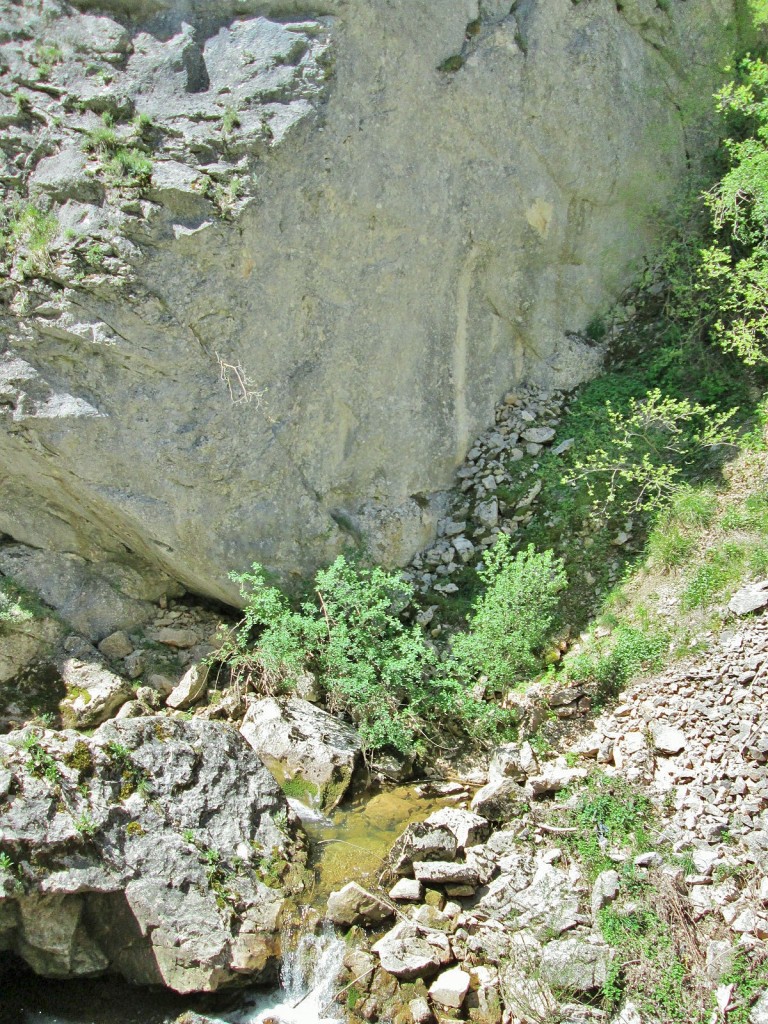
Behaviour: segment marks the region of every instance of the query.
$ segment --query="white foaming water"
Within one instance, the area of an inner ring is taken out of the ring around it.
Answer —
[[[339,1024],[342,1018],[334,999],[336,980],[342,965],[345,948],[343,941],[329,928],[319,935],[303,933],[296,948],[284,955],[281,973],[281,986],[278,991],[248,999],[245,1006],[225,1019],[232,1024]]]
[[[331,826],[333,823],[331,819],[322,814],[319,809],[306,804],[293,797],[289,797],[287,802],[291,808],[301,820],[303,824],[310,823],[326,827]]]

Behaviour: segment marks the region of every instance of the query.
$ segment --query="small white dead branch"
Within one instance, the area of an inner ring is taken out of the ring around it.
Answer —
[[[255,400],[257,407],[260,407],[267,388],[259,389],[240,364],[233,364],[225,361],[217,351],[215,354],[220,368],[220,379],[227,385],[231,400],[233,404],[247,403]]]

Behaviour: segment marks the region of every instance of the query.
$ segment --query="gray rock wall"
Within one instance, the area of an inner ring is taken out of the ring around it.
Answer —
[[[256,559],[286,574],[305,572],[353,538],[386,563],[401,563],[432,537],[442,495],[473,438],[492,420],[495,401],[518,380],[569,388],[596,372],[601,353],[577,334],[621,292],[657,235],[657,219],[683,177],[699,136],[691,129],[712,91],[719,63],[735,38],[734,0],[654,0],[566,0],[339,0],[216,5],[145,0],[75,7],[47,1],[36,27],[31,14],[0,3],[6,31],[2,39],[3,186],[54,212],[57,226],[41,252],[18,240],[7,250],[0,364],[0,530],[21,542],[100,560],[159,567],[192,589],[231,601],[236,595],[225,574]],[[105,110],[121,145],[152,159],[151,179],[117,179],[108,153],[92,149]],[[34,40],[44,30],[60,52],[43,54]]]

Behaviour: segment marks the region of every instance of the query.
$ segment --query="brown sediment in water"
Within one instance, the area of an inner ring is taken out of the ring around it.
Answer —
[[[304,827],[313,841],[314,851],[313,863],[317,880],[313,903],[323,907],[330,892],[340,888],[352,880],[364,885],[375,881],[383,861],[394,841],[409,824],[422,820],[451,801],[443,797],[420,796],[412,785],[402,785],[394,788],[367,795],[333,812],[328,825],[318,822],[306,822]]]

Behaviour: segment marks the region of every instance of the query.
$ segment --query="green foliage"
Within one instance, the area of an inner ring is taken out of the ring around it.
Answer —
[[[438,70],[444,73],[454,73],[458,71],[463,67],[465,60],[461,54],[456,54],[448,57],[438,66]]]
[[[40,612],[39,603],[11,579],[7,577],[0,577],[0,626],[4,623],[14,624],[29,621],[38,616]]]
[[[87,811],[83,811],[73,822],[76,831],[81,835],[89,838],[94,836],[98,830],[98,826]]]
[[[579,854],[589,879],[593,881],[600,872],[616,867],[606,852],[612,848],[621,848],[632,854],[653,849],[650,832],[655,817],[651,802],[646,796],[622,779],[607,776],[600,772],[595,772],[586,780],[586,784],[576,792],[568,813],[569,826],[576,828],[576,833],[565,835],[565,842]]]
[[[109,250],[102,244],[94,242],[86,250],[84,258],[89,267],[98,267],[107,255]]]
[[[55,760],[50,754],[40,743],[37,737],[29,734],[24,740],[23,747],[29,756],[25,766],[31,775],[43,778],[55,786],[60,780],[60,770]]]
[[[15,864],[11,856],[4,851],[0,852],[0,871],[11,872],[15,870]]]
[[[75,744],[73,749],[64,759],[67,766],[77,771],[79,779],[81,780],[93,774],[94,766],[90,749],[84,741],[78,739]]]
[[[651,671],[660,668],[669,646],[670,636],[662,631],[643,629],[625,624],[620,624],[604,644],[598,644],[595,648],[573,656],[567,662],[566,671],[568,680],[590,684],[595,690],[595,696],[598,703],[615,696],[632,679],[642,672]]]
[[[487,588],[475,601],[469,621],[469,631],[456,637],[453,644],[453,659],[458,673],[468,678],[485,674],[495,689],[502,689],[521,682],[541,668],[540,652],[549,634],[559,595],[567,584],[562,564],[550,551],[536,553],[532,545],[513,554],[510,540],[505,534],[501,534],[484,556],[485,567],[479,570],[479,576]]]
[[[150,147],[147,141],[153,127],[151,120],[145,115],[139,114],[133,123],[133,132],[126,136],[125,129],[121,135],[114,127],[114,118],[106,113],[103,117],[103,123],[88,132],[83,143],[83,150],[92,154],[99,160],[102,172],[109,183],[116,186],[141,189],[147,186],[151,178],[152,162],[149,155]]]
[[[105,176],[114,183],[130,187],[140,188],[145,186],[149,183],[152,172],[152,161],[148,156],[136,148],[120,147],[114,153],[104,164]]]
[[[684,610],[703,607],[711,604],[735,587],[746,577],[760,577],[768,570],[768,538],[761,543],[754,540],[744,541],[725,541],[707,550],[703,562],[694,569],[682,594],[681,603]]]
[[[479,734],[500,732],[510,721],[507,714],[471,698],[451,664],[447,673],[439,671],[437,655],[416,624],[407,624],[400,613],[411,604],[413,589],[397,573],[366,567],[341,555],[327,568],[317,572],[311,597],[293,604],[277,588],[268,584],[263,568],[256,563],[248,573],[232,574],[245,600],[244,617],[238,627],[223,636],[217,658],[230,666],[235,685],[248,685],[267,694],[289,689],[292,677],[299,672],[312,671],[323,686],[330,709],[347,714],[356,725],[366,748],[392,747],[405,753],[413,750],[426,721],[449,716]]]
[[[720,985],[734,984],[735,988],[731,1004],[728,1010],[728,1024],[750,1024],[752,1007],[761,993],[768,988],[768,958],[764,949],[751,950],[741,949],[736,952],[732,966],[720,979]]]
[[[34,61],[38,71],[39,78],[44,81],[49,77],[54,66],[62,62],[64,58],[62,51],[58,44],[45,44],[40,42],[35,46],[34,57]]]
[[[44,212],[32,204],[19,200],[7,203],[0,213],[0,261],[10,261],[21,277],[30,277],[43,274],[50,269],[52,248],[58,231],[58,223],[54,214]]]
[[[684,564],[690,559],[700,542],[700,531],[712,524],[717,508],[717,497],[712,491],[684,486],[672,498],[669,506],[658,516],[648,539],[648,551],[652,558],[667,570]]]
[[[228,135],[232,133],[236,127],[240,127],[240,120],[237,111],[231,107],[227,107],[224,112],[221,120],[222,132]]]
[[[718,95],[718,104],[731,134],[724,144],[726,171],[705,195],[705,203],[710,216],[709,236],[701,247],[688,279],[688,298],[678,309],[689,324],[697,321],[724,350],[733,352],[749,367],[768,363],[768,349],[766,345],[768,282],[768,66],[759,58],[746,57],[738,66],[736,77]]]
[[[647,1012],[653,1014],[653,1019],[675,1024],[695,1024],[703,1019],[692,1004],[686,991],[689,971],[673,941],[669,927],[655,910],[641,905],[638,909],[622,912],[612,907],[605,908],[598,914],[598,923],[607,942],[617,950],[618,956],[611,965],[607,981],[603,990],[607,1004],[612,1008],[620,1003],[624,990],[623,976],[626,963],[642,964],[643,972],[635,971],[630,989],[633,999]]]
[[[111,125],[102,124],[88,132],[83,143],[83,148],[86,152],[108,157],[118,151],[121,145],[120,137]]]
[[[572,483],[584,478],[595,507],[603,512],[615,503],[627,514],[646,508],[659,508],[669,501],[681,484],[684,471],[690,472],[703,464],[705,455],[712,449],[724,446],[735,447],[735,435],[732,422],[737,410],[718,411],[717,406],[706,406],[688,399],[673,398],[655,387],[641,399],[630,399],[627,412],[616,410],[607,402],[607,415],[610,426],[610,439],[603,447],[587,453],[566,479]]]

